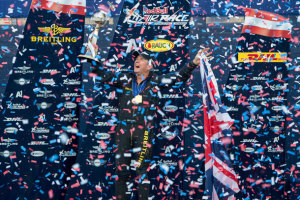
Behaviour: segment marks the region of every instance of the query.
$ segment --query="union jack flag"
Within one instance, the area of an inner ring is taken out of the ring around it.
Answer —
[[[205,186],[207,199],[211,200],[228,199],[233,199],[235,193],[239,192],[239,189],[236,174],[233,169],[229,158],[226,152],[223,140],[225,135],[226,137],[231,136],[230,127],[233,123],[233,121],[225,109],[221,105],[221,101],[215,77],[209,65],[205,56],[201,56],[200,73],[202,81],[202,85],[204,116],[205,147],[205,169],[206,179]]]

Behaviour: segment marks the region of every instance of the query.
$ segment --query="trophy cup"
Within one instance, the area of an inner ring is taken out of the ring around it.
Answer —
[[[96,23],[96,26],[94,31],[90,34],[88,39],[88,43],[86,47],[87,49],[85,54],[82,54],[77,57],[81,59],[82,60],[86,60],[89,62],[95,61],[98,62],[100,61],[96,58],[95,58],[98,52],[97,44],[97,35],[98,37],[100,27],[101,27],[108,21],[108,17],[106,12],[102,10],[101,11],[96,13],[92,16],[91,20]]]

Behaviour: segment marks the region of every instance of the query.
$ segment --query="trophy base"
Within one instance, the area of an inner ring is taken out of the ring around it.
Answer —
[[[100,61],[99,60],[95,58],[90,55],[82,55],[84,54],[80,55],[77,57],[81,59],[79,60],[85,60],[86,58],[87,62],[91,62],[90,63],[93,61],[94,61],[98,63],[100,63]]]

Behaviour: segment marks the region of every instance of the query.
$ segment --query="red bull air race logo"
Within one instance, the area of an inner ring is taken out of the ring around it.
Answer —
[[[140,3],[137,3],[133,8],[129,10],[128,8],[126,11],[127,15],[125,18],[124,23],[133,24],[141,24],[150,25],[158,27],[166,26],[170,26],[169,28],[173,27],[174,26],[181,26],[186,29],[188,29],[189,15],[183,10],[182,9],[174,10],[173,11],[174,7],[155,7],[149,8],[145,6],[144,5],[143,9],[141,13],[139,9]]]

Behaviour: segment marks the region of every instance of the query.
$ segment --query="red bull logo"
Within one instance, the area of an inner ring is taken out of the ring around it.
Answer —
[[[144,6],[143,11],[145,14],[168,14],[168,9],[166,6],[165,8],[155,7],[151,9],[149,9],[145,7]]]

